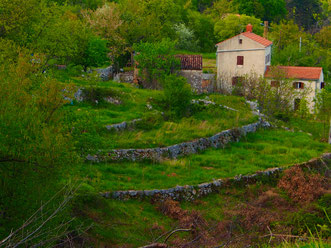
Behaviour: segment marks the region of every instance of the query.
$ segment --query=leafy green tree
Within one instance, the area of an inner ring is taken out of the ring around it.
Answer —
[[[114,57],[118,56],[126,52],[128,44],[125,38],[121,33],[121,29],[123,24],[123,22],[120,15],[121,15],[120,9],[118,4],[113,2],[105,4],[94,11],[90,10],[84,11],[82,13],[86,21],[95,34],[96,35],[108,41],[108,48],[109,46],[111,56]]]
[[[40,72],[41,68],[43,57],[35,55],[31,57],[29,53],[19,49],[20,56],[10,61],[6,60],[0,67],[0,88],[2,92],[0,98],[0,207],[5,215],[0,221],[0,225],[7,228],[8,233],[22,224],[22,220],[27,219],[34,211],[40,207],[40,203],[52,195],[56,189],[59,182],[63,180],[62,174],[67,165],[80,160],[75,151],[74,144],[70,136],[71,128],[66,125],[63,107],[68,101],[66,97],[72,97],[74,88],[69,85],[64,85]]]
[[[219,0],[214,2],[213,1],[213,5],[207,9],[206,9],[204,13],[212,17],[214,21],[215,22],[220,20],[220,19],[225,17],[225,15],[232,13],[237,13],[236,7],[233,5],[233,1],[223,0]]]
[[[8,0],[2,0],[0,3],[0,37],[5,38],[5,37],[14,40],[20,44],[24,44],[27,35],[26,34],[27,30],[33,25],[35,19],[37,18],[34,16],[40,14],[41,4],[36,0],[29,0],[25,1],[15,0],[12,1]]]
[[[101,39],[97,37],[92,37],[89,41],[86,52],[85,51],[86,56],[85,61],[85,66],[96,66],[94,67],[102,66],[109,60],[107,56],[108,49],[107,46],[107,41]]]
[[[273,45],[279,50],[283,49],[286,46],[296,44],[299,46],[300,38],[300,36],[303,44],[309,43],[308,42],[309,35],[300,29],[298,25],[296,24],[291,20],[292,21],[282,21],[282,22],[278,24],[274,24],[271,26],[271,30],[272,30],[269,34],[269,38],[273,41]]]
[[[214,24],[213,20],[210,16],[199,13],[200,12],[190,10],[189,12],[188,10],[188,26],[194,33],[198,40],[198,44],[201,49],[202,52],[207,52],[214,51],[215,47],[214,48],[215,42],[215,38],[213,30],[214,28]]]
[[[237,7],[240,14],[245,14],[251,16],[255,16],[255,17],[263,20],[274,21],[279,21],[286,16],[286,4],[284,0],[234,0],[233,3]]]
[[[142,42],[133,46],[136,53],[135,58],[136,64],[139,70],[139,74],[145,82],[145,86],[149,88],[158,88],[158,83],[156,82],[163,79],[165,75],[169,75],[173,73],[178,69],[180,64],[178,59],[173,56],[174,53],[175,43],[170,41],[169,39],[164,39],[160,42],[154,43]]]
[[[326,48],[330,48],[331,46],[331,26],[325,26],[318,32],[320,33],[316,33],[314,37],[315,37],[316,41],[323,47]]]
[[[185,50],[195,52],[199,50],[198,41],[195,36],[192,30],[185,26],[186,25],[182,23],[174,26],[177,36],[178,36],[178,40],[176,44],[176,48],[181,50]]]
[[[79,6],[84,9],[92,9],[94,10],[103,5],[106,2],[103,0],[49,0],[57,3],[61,5],[66,5],[66,4]]]
[[[299,26],[304,28],[306,30],[311,30],[318,21],[322,12],[321,3],[319,0],[289,0],[287,6],[289,10],[289,14],[295,21]]]
[[[327,82],[324,89],[323,89],[317,94],[316,105],[315,104],[318,118],[323,121],[323,131],[324,135],[322,135],[328,137],[329,132],[331,117],[331,107],[330,109],[331,103],[331,83]]]
[[[140,43],[140,41],[147,42],[156,42],[160,41],[164,38],[169,38],[174,39],[176,35],[173,25],[179,23],[182,13],[182,7],[171,0],[152,0],[148,1],[140,0],[124,0],[119,3],[121,11],[121,19],[123,20],[123,24],[121,28],[121,33],[126,40],[128,44]]]
[[[63,13],[56,17],[56,20],[52,20],[47,27],[40,31],[38,38],[35,43],[31,43],[31,46],[37,51],[47,54],[48,58],[57,58],[60,63],[68,63],[72,62],[78,64],[82,64],[84,53],[87,47],[89,38],[91,35],[90,31],[86,28],[80,19],[75,14],[70,11]]]
[[[218,42],[220,42],[243,32],[245,32],[247,24],[252,24],[253,26],[253,32],[259,35],[263,35],[263,28],[261,25],[262,21],[261,20],[254,17],[243,15],[230,14],[222,19],[215,23],[214,32]]]
[[[187,114],[191,103],[192,95],[191,87],[187,82],[186,78],[174,75],[170,75],[165,77],[162,81],[163,91],[163,97],[162,99],[164,108],[167,114],[171,118],[179,118]]]

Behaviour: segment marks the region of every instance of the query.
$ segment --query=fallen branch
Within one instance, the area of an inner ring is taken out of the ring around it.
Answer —
[[[165,238],[164,243],[168,242],[167,241],[174,233],[179,232],[188,232],[192,230],[190,229],[177,229],[173,231]]]

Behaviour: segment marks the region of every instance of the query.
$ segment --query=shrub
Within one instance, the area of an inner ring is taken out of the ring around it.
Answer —
[[[107,41],[96,37],[94,37],[89,40],[87,48],[85,54],[86,52],[85,59],[85,67],[90,66],[96,66],[94,67],[102,66],[108,61],[107,54],[108,51],[107,46]]]
[[[117,92],[110,88],[103,88],[96,86],[89,86],[91,87],[84,88],[83,91],[83,95],[84,101],[88,102],[94,105],[96,104],[103,103],[105,102],[105,98],[108,97],[116,97],[117,99]]]
[[[189,107],[191,103],[192,96],[191,87],[187,82],[185,78],[176,76],[175,75],[171,75],[166,77],[163,81],[162,85],[164,90],[163,91],[162,101],[163,107],[166,112],[166,115],[171,118],[174,117],[178,118],[183,116],[188,113]]]
[[[143,130],[149,130],[154,129],[160,127],[160,126],[163,121],[163,117],[161,113],[159,112],[155,112],[153,113],[148,113],[143,116],[142,120],[136,123],[136,127]]]
[[[160,42],[156,43],[140,43],[134,45],[134,49],[136,53],[135,59],[137,63],[137,67],[139,68],[139,76],[143,79],[144,83],[144,87],[149,88],[158,88],[157,80],[161,81],[165,76],[173,73],[179,68],[180,64],[179,60],[172,55],[174,52],[175,43],[168,39],[164,39]]]

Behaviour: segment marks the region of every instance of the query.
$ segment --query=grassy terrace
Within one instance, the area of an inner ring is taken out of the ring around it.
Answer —
[[[218,132],[231,128],[240,126],[257,121],[257,117],[252,115],[249,107],[245,102],[243,98],[232,96],[210,95],[209,98],[218,104],[229,106],[238,110],[238,112],[227,110],[218,106],[192,106],[190,115],[178,120],[168,120],[162,117],[161,111],[155,103],[155,99],[159,99],[161,95],[161,91],[153,90],[139,89],[129,84],[122,84],[114,82],[99,82],[97,86],[110,91],[115,98],[120,100],[122,103],[118,105],[114,104],[104,103],[96,105],[87,102],[75,103],[65,106],[77,120],[81,120],[86,127],[78,142],[81,144],[91,144],[88,149],[92,153],[100,149],[127,148],[138,148],[161,147],[170,145],[203,137],[211,136]],[[104,127],[109,124],[119,123],[123,121],[128,121],[142,117],[143,121],[135,128],[119,132],[110,132]],[[154,109],[148,109],[147,104],[152,105]],[[81,81],[80,85],[84,85],[85,81]],[[196,96],[197,99],[203,96]]]
[[[330,151],[330,146],[326,144],[315,141],[308,135],[303,133],[294,133],[281,130],[267,130],[248,135],[246,139],[238,143],[234,143],[223,149],[210,149],[203,153],[175,160],[170,160],[159,163],[149,163],[145,162],[138,163],[126,162],[103,164],[83,164],[77,168],[73,173],[87,184],[91,186],[97,191],[125,190],[134,189],[157,189],[173,187],[177,185],[193,185],[219,178],[231,177],[241,174],[247,174],[273,167],[282,166],[288,166],[296,163],[303,162],[320,155],[324,152]]]

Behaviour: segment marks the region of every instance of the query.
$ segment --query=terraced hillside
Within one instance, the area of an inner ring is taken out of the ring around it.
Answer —
[[[269,233],[268,228],[293,235],[293,227],[298,237],[309,229],[297,229],[306,221],[305,217],[292,221],[291,218],[299,218],[299,212],[308,213],[306,207],[294,202],[285,194],[285,190],[277,183],[278,179],[264,179],[250,186],[237,185],[222,189],[203,198],[194,198],[193,202],[178,202],[171,200],[161,203],[149,197],[137,200],[122,201],[104,198],[102,195],[112,198],[114,192],[128,190],[160,190],[189,185],[196,186],[200,184],[237,176],[249,175],[259,171],[277,167],[286,168],[331,151],[330,146],[320,142],[316,136],[301,130],[278,128],[275,126],[267,128],[259,128],[256,132],[240,134],[241,138],[218,147],[211,147],[206,150],[199,150],[194,154],[180,154],[176,159],[166,158],[137,161],[126,160],[102,162],[86,160],[73,168],[68,176],[81,183],[80,194],[74,205],[74,213],[82,222],[92,225],[87,236],[101,247],[136,247],[163,240],[171,231],[178,229],[189,229],[189,231],[175,233],[167,242],[172,247],[212,247],[234,239],[235,247],[241,247],[240,236],[250,239],[249,244],[258,244],[267,243],[266,238],[256,238]],[[133,149],[160,148],[211,136],[225,130],[231,129],[231,136],[242,126],[257,122],[259,118],[243,98],[216,94],[205,96],[195,96],[189,113],[184,117],[176,120],[166,119],[158,105],[158,100],[162,93],[161,91],[141,89],[131,85],[113,82],[100,82],[92,85],[80,78],[80,87],[90,90],[85,94],[93,96],[81,102],[74,101],[65,107],[70,114],[78,150],[84,159],[89,155],[103,154],[115,149]],[[312,221],[311,226],[328,223],[321,207],[330,199],[325,196],[314,214],[318,221]],[[271,218],[269,214],[261,227],[257,215],[264,216],[265,211],[286,216],[282,218]],[[124,128],[110,128],[112,125],[125,122]],[[279,210],[273,208],[275,202],[285,203]],[[95,99],[91,92],[100,92],[101,98]],[[327,184],[322,180],[321,189],[323,193]],[[281,239],[275,238],[274,244],[280,243]],[[315,204],[317,198],[313,198],[310,204]],[[288,227],[281,231],[278,225]],[[242,235],[249,229],[248,236]],[[248,210],[242,213],[238,208]],[[284,123],[275,123],[280,127]],[[205,104],[211,102],[216,104]]]

